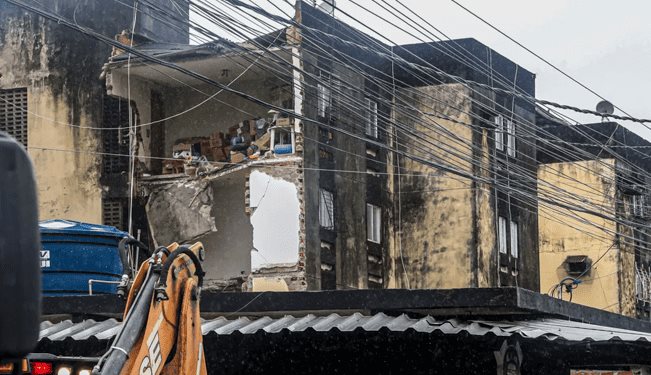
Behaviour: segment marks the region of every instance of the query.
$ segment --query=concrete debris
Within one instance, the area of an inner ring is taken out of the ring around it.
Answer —
[[[151,192],[146,208],[152,236],[157,245],[167,245],[173,242],[182,242],[194,240],[209,233],[217,231],[212,213],[213,194],[209,182],[184,182],[166,185]]]

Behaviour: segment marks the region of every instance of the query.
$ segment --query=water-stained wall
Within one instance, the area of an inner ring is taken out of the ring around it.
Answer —
[[[587,255],[594,263],[601,258],[581,280],[581,284],[573,291],[573,302],[631,316],[635,308],[630,303],[623,306],[622,287],[626,286],[624,293],[630,296],[634,291],[634,259],[623,250],[618,239],[614,234],[618,231],[617,224],[613,221],[595,215],[573,211],[569,213],[563,213],[557,208],[541,204],[539,211],[540,291],[546,293],[556,284],[568,275],[565,263],[567,256]],[[615,162],[612,158],[592,160],[544,164],[539,167],[538,174],[540,196],[552,192],[556,189],[562,189],[582,199],[586,205],[599,205],[601,214],[612,215],[617,212]],[[623,267],[630,270],[623,272]]]
[[[454,288],[471,286],[473,271],[471,267],[475,256],[475,234],[474,223],[476,216],[474,205],[475,198],[472,181],[452,173],[402,157],[399,165],[403,168],[397,176],[396,194],[399,198],[399,212],[396,220],[400,221],[402,235],[398,232],[396,269],[399,274],[406,271],[408,282],[401,276],[397,276],[398,286],[416,288]],[[410,103],[421,111],[410,116],[401,111],[396,114],[396,122],[412,127],[422,138],[416,139],[398,133],[398,137],[411,152],[440,164],[451,166],[463,173],[472,174],[472,165],[467,158],[473,154],[470,145],[473,139],[472,128],[443,118],[447,116],[460,122],[471,123],[470,113],[472,109],[469,90],[457,85],[439,85],[400,90],[397,100]],[[429,156],[417,151],[424,143],[428,143]],[[445,114],[441,116],[426,115],[433,112]]]
[[[100,132],[90,128],[101,127],[102,115],[103,84],[99,78],[102,66],[112,51],[109,46],[63,26],[29,13],[3,1],[0,9],[0,89],[26,88],[28,99],[28,150],[34,162],[39,194],[40,219],[63,218],[98,223],[102,220],[102,189],[99,182],[101,158],[97,153],[100,149]],[[104,35],[112,36],[129,27],[132,20],[132,8],[116,4],[107,7],[104,1],[90,0],[54,0],[36,4],[67,19],[73,19],[82,26],[87,26]],[[158,34],[179,41],[184,40],[184,35],[173,35],[168,32]],[[155,32],[143,18],[143,26],[147,23],[149,32],[154,36]]]
[[[98,77],[102,63],[109,53],[110,48],[77,33],[3,3],[0,7],[2,15],[0,30],[0,89],[26,87],[28,95],[28,150],[35,164],[39,195],[40,219],[64,218],[99,223],[101,219],[101,190],[98,182],[99,174],[99,156],[92,154],[98,150],[98,133],[84,128],[100,125],[102,89]],[[79,14],[79,22],[89,22],[88,11],[101,18],[102,12],[87,2],[79,2],[85,4],[84,15]],[[71,2],[59,1],[59,12],[71,17],[74,8]]]

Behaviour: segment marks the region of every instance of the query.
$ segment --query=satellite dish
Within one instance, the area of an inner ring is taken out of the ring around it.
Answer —
[[[332,16],[334,16],[334,12],[336,5],[336,4],[335,0],[323,0],[319,6],[318,7],[320,10]]]
[[[600,102],[599,102],[596,107],[596,111],[600,113],[605,116],[614,114],[614,105],[608,101],[604,100]]]

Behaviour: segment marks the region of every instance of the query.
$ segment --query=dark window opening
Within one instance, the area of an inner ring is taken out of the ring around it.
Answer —
[[[320,147],[319,150],[319,158],[325,160],[329,161],[333,161],[334,159],[333,153],[329,151],[328,151],[324,148]]]
[[[127,172],[129,163],[129,106],[126,100],[121,99],[109,96],[104,96],[102,127],[111,129],[102,131],[102,143],[104,155],[103,156],[103,172],[106,174],[111,174]]]
[[[321,290],[332,290],[337,289],[336,274],[336,258],[335,247],[333,244],[326,242],[321,242],[321,274]]]
[[[578,255],[576,256],[568,256],[565,261],[565,267],[568,275],[573,276],[589,276],[591,271],[592,261],[589,257],[582,255]]]

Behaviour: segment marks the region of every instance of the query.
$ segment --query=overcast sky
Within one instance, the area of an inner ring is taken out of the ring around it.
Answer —
[[[651,118],[649,85],[651,85],[651,26],[649,19],[651,12],[651,2],[642,0],[616,2],[605,0],[549,0],[545,1],[519,0],[457,0],[462,4],[492,23],[500,29],[634,116],[640,118]],[[414,0],[403,1],[453,38],[474,37],[536,74],[537,97],[593,110],[599,99],[464,11],[449,0],[420,1]],[[626,124],[630,128],[651,141],[651,131],[642,125]],[[571,113],[571,117],[583,122],[599,122],[599,118]],[[396,37],[402,42],[409,41],[409,37],[397,32]],[[341,6],[349,6],[348,1],[340,0]]]
[[[637,118],[651,118],[648,87],[651,83],[651,21],[651,1],[565,0],[534,1],[530,0],[458,0],[458,1],[592,89]],[[489,46],[537,75],[537,97],[588,109],[594,109],[599,99],[467,13],[449,0],[400,0],[452,38],[472,37]],[[365,25],[380,31],[399,44],[419,42],[412,37],[392,27],[358,7],[349,0],[337,0],[337,6],[359,18]],[[624,124],[630,129],[650,140],[651,131],[640,124]],[[567,112],[571,117],[581,122],[600,122],[598,117]],[[387,14],[370,0],[354,0],[380,14]],[[373,34],[342,14],[334,14],[340,19],[367,33]],[[272,0],[277,4],[284,4],[283,0]],[[258,0],[261,6],[266,1]]]

